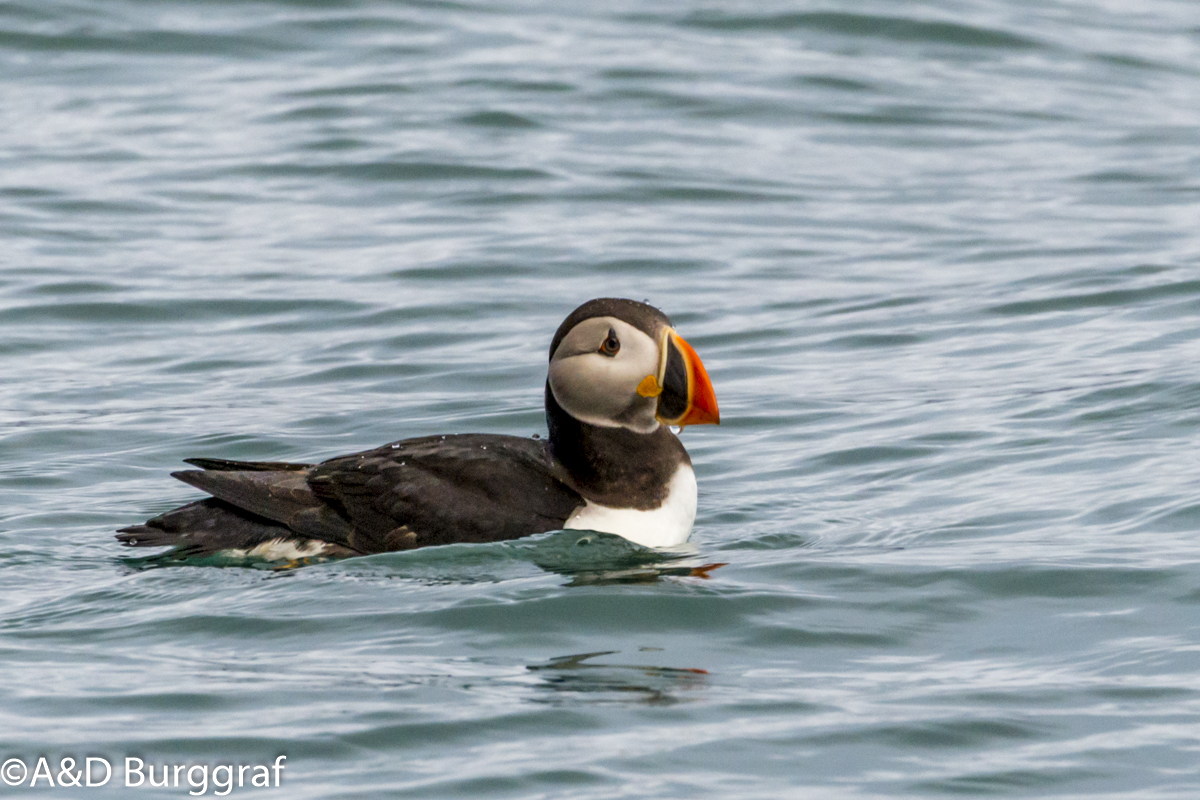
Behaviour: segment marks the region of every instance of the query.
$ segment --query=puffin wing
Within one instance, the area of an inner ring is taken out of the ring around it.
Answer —
[[[190,553],[203,554],[229,550],[248,550],[274,542],[293,542],[308,548],[313,540],[324,544],[320,554],[340,556],[409,549],[427,545],[505,540],[561,528],[569,516],[586,501],[567,484],[566,472],[550,454],[545,443],[515,437],[477,434],[403,440],[369,451],[336,458],[317,465],[280,462],[242,462],[217,459],[191,459],[187,462],[202,469],[176,472],[172,476],[212,496],[174,509],[144,523],[119,530],[117,538],[125,545],[148,547],[174,545]]]
[[[280,524],[291,532],[294,538],[304,537],[346,546],[353,535],[352,526],[346,518],[312,491],[307,482],[313,467],[284,470],[258,469],[234,469],[230,462],[222,462],[222,467],[217,469],[193,470],[172,473],[173,477],[202,490],[246,514]]]
[[[512,436],[469,434],[418,438],[392,443],[374,450],[328,460],[305,473],[305,481],[314,496],[348,520],[354,530],[344,544],[360,552],[369,553],[460,542],[485,542],[505,540],[561,528],[570,515],[586,501],[568,485],[565,471],[552,457],[545,443]]]
[[[177,472],[173,476],[214,496],[166,512],[142,524],[119,529],[117,538],[125,545],[139,547],[175,546],[179,555],[208,555],[224,551],[250,551],[260,546],[313,539],[323,543],[320,554],[335,557],[360,554],[344,545],[351,532],[349,524],[314,496],[304,484],[303,477],[314,465],[283,462],[247,462],[195,457],[185,461],[204,470]]]
[[[141,524],[120,529],[116,538],[124,545],[136,547],[174,547],[175,557],[198,557],[224,552],[249,552],[261,547],[271,548],[272,544],[302,541],[303,537],[284,525],[250,513],[212,496],[168,511]],[[355,550],[329,542],[321,548],[320,554],[327,557],[339,557],[359,555]]]

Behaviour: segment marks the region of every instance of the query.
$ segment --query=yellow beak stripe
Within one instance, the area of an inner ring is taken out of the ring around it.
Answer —
[[[636,390],[638,394],[643,397],[657,397],[662,393],[663,389],[658,383],[654,375],[647,375],[639,384]]]

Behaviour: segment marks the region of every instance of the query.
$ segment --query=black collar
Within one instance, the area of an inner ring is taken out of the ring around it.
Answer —
[[[660,507],[668,492],[668,486],[680,465],[691,463],[686,451],[676,436],[665,426],[660,425],[653,433],[643,434],[624,428],[601,427],[582,422],[569,414],[558,404],[547,381],[545,392],[545,402],[550,445],[553,455],[566,469],[574,483],[573,488],[590,501],[609,507],[649,510]]]

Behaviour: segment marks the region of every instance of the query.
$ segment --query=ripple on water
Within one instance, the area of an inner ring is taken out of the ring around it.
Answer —
[[[0,655],[6,666],[0,758],[125,753],[161,763],[268,762],[286,753],[288,796],[852,797],[1045,796],[1188,800],[1196,796],[1197,408],[1196,156],[1195,13],[1187,3],[945,4],[900,9],[688,8],[451,2],[198,4],[17,0],[1,5],[0,224],[6,258],[0,279]],[[112,532],[198,496],[168,475],[186,456],[313,461],[409,436],[470,431],[541,435],[546,344],[563,317],[587,297],[643,297],[666,310],[704,359],[721,401],[723,424],[684,432],[702,490],[691,550],[660,554],[573,531],[491,546],[453,546],[305,566],[140,559],[117,547]]]

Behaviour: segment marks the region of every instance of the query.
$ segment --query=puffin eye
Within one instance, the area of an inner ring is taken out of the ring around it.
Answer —
[[[612,357],[616,355],[620,348],[620,343],[617,337],[614,329],[610,328],[607,336],[600,346],[599,352],[607,356]]]

